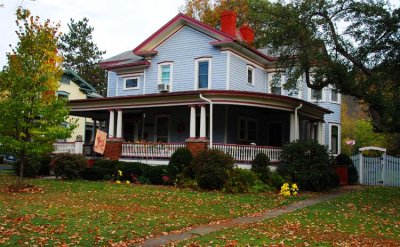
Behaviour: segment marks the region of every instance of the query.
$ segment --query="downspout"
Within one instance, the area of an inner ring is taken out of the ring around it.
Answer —
[[[302,108],[303,104],[301,102],[300,105],[295,108],[295,124],[294,129],[295,137],[294,135],[295,140],[299,140],[299,127],[298,114],[298,110]]]
[[[201,94],[199,95],[202,100],[207,101],[210,105],[210,115],[209,119],[210,137],[210,141],[209,146],[211,150],[213,147],[213,102],[210,100],[202,96],[204,95]]]

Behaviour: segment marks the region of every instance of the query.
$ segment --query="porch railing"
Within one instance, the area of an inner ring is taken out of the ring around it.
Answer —
[[[53,143],[54,150],[53,152],[54,154],[67,153],[82,154],[83,152],[83,142],[78,142],[78,141],[76,142],[59,142]]]
[[[157,158],[170,158],[173,153],[179,148],[186,147],[185,143],[162,143],[158,144],[150,143],[122,143],[122,156],[125,157],[148,158],[148,159]]]
[[[229,154],[233,157],[235,161],[244,162],[249,163],[247,162],[251,162],[258,153],[263,153],[267,155],[270,159],[271,162],[279,162],[280,160],[280,156],[283,148],[277,147],[263,146],[247,145],[225,144],[214,144],[212,148],[217,149]]]

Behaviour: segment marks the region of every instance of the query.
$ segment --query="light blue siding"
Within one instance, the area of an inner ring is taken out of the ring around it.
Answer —
[[[107,93],[107,97],[112,97],[116,96],[116,90],[117,76],[115,72],[109,71],[108,74],[108,78]]]
[[[118,76],[117,77],[117,89],[116,95],[118,96],[137,95],[141,95],[143,94],[144,82],[144,75],[142,72],[142,74],[130,76],[128,77],[139,77],[139,88],[137,89],[124,89],[124,77]],[[127,76],[126,78],[128,78]]]
[[[157,84],[158,86],[158,65],[159,63],[168,61],[173,63],[172,82],[171,92],[194,90],[195,88],[195,59],[201,57],[211,57],[211,81],[212,89],[225,89],[226,75],[226,54],[221,52],[221,51],[208,43],[216,40],[189,27],[183,27],[183,28],[170,37],[155,49],[159,53],[151,60],[151,66],[146,69],[146,94],[153,93],[158,93]]]
[[[247,81],[247,68],[248,62],[245,60],[232,53],[231,52],[230,59],[230,75],[229,90],[249,91],[256,92],[261,92],[266,93],[266,79],[265,81],[266,72],[262,69],[256,66],[254,72],[255,74],[254,85],[248,84]]]

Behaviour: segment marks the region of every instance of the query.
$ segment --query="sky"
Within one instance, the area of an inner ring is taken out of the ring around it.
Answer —
[[[106,50],[106,54],[102,58],[107,58],[134,48],[180,12],[179,11],[180,7],[184,5],[185,0],[0,0],[0,4],[4,5],[0,10],[0,70],[6,63],[6,53],[11,51],[10,43],[14,48],[17,42],[15,18],[15,11],[17,7],[21,5],[30,10],[32,15],[40,17],[42,21],[48,19],[61,24],[60,32],[65,32],[69,31],[67,25],[72,17],[76,21],[87,17],[89,20],[89,25],[94,27],[93,36],[93,40],[101,50]]]

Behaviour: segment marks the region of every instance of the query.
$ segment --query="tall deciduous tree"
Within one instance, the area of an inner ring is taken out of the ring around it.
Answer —
[[[106,93],[107,85],[106,72],[100,68],[98,64],[102,58],[102,56],[106,52],[99,49],[93,41],[93,36],[92,35],[94,28],[89,25],[87,17],[76,22],[73,18],[68,25],[69,31],[61,36],[59,44],[59,47],[64,58],[63,67],[71,69],[77,73],[85,80],[93,86],[100,94],[105,95]]]
[[[181,12],[213,27],[217,27],[220,26],[220,16],[223,11],[227,10],[231,10],[235,11],[238,15],[238,24],[240,25],[249,22],[248,15],[248,4],[249,0],[238,0],[234,1],[224,0],[186,0],[185,5],[181,7]]]
[[[270,47],[280,59],[280,65],[287,68],[292,68],[286,88],[296,88],[297,81],[300,76],[304,75],[308,86],[315,89],[320,89],[330,84],[336,87],[341,93],[351,95],[363,100],[369,105],[369,111],[376,131],[400,133],[400,9],[391,9],[386,1],[378,0],[303,0],[281,1],[270,3],[264,0],[250,0],[249,9],[250,17],[263,23],[262,29],[263,35],[258,37],[258,45]]]
[[[62,59],[57,53],[58,25],[51,24],[49,20],[41,23],[39,17],[32,17],[29,10],[18,8],[16,12],[18,30],[16,31],[19,41],[11,54],[7,55],[8,63],[3,69],[0,75],[0,142],[3,148],[16,154],[20,161],[20,182],[23,177],[24,166],[28,158],[52,151],[52,144],[55,139],[68,137],[73,129],[74,123],[66,128],[61,125],[67,121],[68,110],[65,106],[66,102],[56,98],[55,93],[62,74],[61,63]]]

